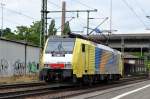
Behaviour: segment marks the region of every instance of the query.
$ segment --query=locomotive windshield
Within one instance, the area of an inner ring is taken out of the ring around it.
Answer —
[[[48,44],[46,49],[46,53],[57,52],[64,52],[68,53],[73,51],[74,43],[74,39],[72,39],[68,38],[70,39],[64,38],[59,39],[61,38],[57,39],[49,39]]]

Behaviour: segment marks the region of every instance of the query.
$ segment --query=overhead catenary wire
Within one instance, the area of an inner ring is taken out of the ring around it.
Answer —
[[[83,6],[89,8],[87,9],[91,8],[89,9],[95,9],[95,8],[88,5],[82,2],[80,1],[82,0],[72,0],[72,1],[77,3]],[[101,15],[104,13],[96,12]]]
[[[51,4],[58,8],[62,8],[60,6],[53,2],[49,0],[47,1],[50,5]]]
[[[60,19],[62,17],[48,17],[48,19]],[[64,17],[66,18],[69,19],[67,18],[72,18],[74,16],[67,16],[69,17]]]
[[[102,25],[102,24],[108,20],[108,17],[106,17],[100,24],[95,27],[95,29]],[[93,29],[88,35],[92,34],[94,31]]]
[[[96,9],[86,4],[81,2],[82,1],[76,0],[72,0],[75,2],[83,6],[91,9]],[[112,20],[110,17],[110,26],[110,30],[112,27]],[[105,21],[105,18],[92,18],[95,19],[104,19]],[[94,27],[95,25],[95,24],[91,22],[90,25],[91,23]],[[110,10],[110,16],[111,17],[112,17],[111,13],[112,13]],[[112,4],[112,0],[111,1],[111,6]],[[109,8],[112,9],[112,7]],[[99,13],[99,12],[98,11],[98,13]],[[90,18],[89,17],[89,19],[90,19]],[[91,32],[92,32],[92,31],[91,30]],[[110,33],[111,33],[111,32],[110,31]]]
[[[147,28],[147,26],[144,22],[138,15],[135,11],[132,6],[130,6],[128,2],[126,0],[122,0],[125,5],[129,8],[139,21],[140,22],[141,22],[144,27]]]
[[[137,5],[138,7],[139,5],[139,7],[145,16],[147,16],[148,15],[141,5],[138,0],[134,0]]]
[[[81,17],[79,18],[80,22],[82,21],[82,23],[87,24],[83,22],[83,20],[87,20],[85,18]],[[92,22],[91,24],[90,22],[90,25],[95,26],[98,24]],[[97,19],[101,20],[102,19],[106,19],[104,18],[94,18],[92,19]],[[89,19],[91,19],[90,17]]]
[[[76,0],[72,0],[72,1],[77,3],[83,6],[88,8],[89,9],[96,9],[86,4],[81,2],[82,1]],[[78,14],[78,13],[77,12],[77,14]]]
[[[15,11],[16,10],[10,9],[10,8],[6,8],[6,6],[4,7],[4,9],[10,12],[23,16],[29,19],[35,20],[35,18],[33,18],[32,16],[30,16],[19,11]],[[3,3],[3,0],[0,2]],[[17,1],[17,4],[19,0]],[[6,2],[6,1],[5,1]],[[19,5],[19,4],[18,4]]]
[[[3,17],[3,19],[1,15],[0,19],[1,18],[3,22],[4,20],[5,24],[4,23],[5,28],[8,28],[10,26],[14,28],[17,26],[21,26],[23,24],[19,23],[21,22],[20,20],[18,24],[18,22],[15,21],[17,20],[8,19],[7,17]],[[28,15],[24,14],[21,12],[16,11],[12,9],[8,8],[5,6],[3,6],[3,10],[5,10],[2,12],[6,13],[7,10],[7,12],[11,12],[11,13],[19,15],[26,18],[31,19],[34,21],[34,18]],[[5,2],[1,2],[1,4],[2,4],[6,5],[6,1],[5,4],[3,3]],[[8,24],[9,22],[9,25],[6,25],[6,23]],[[3,24],[2,23],[2,25],[3,25]],[[15,24],[15,25],[14,26],[14,24]]]
[[[71,0],[73,1],[80,4],[81,5],[91,9],[96,9],[92,7],[86,4],[85,4],[78,0]]]
[[[48,3],[53,5],[58,8],[61,9],[61,6],[49,0],[47,0]],[[74,16],[74,12],[72,12],[73,17]],[[52,8],[51,10],[53,10]]]
[[[16,14],[23,16],[29,19],[35,20],[36,19],[30,16],[17,11],[4,7],[4,9]]]
[[[17,11],[13,10],[9,8],[6,8],[6,6],[2,7],[5,8],[3,9],[13,13],[23,16],[29,19],[33,19],[34,21],[34,18],[30,16]],[[2,2],[1,1],[1,3],[2,3]]]
[[[78,21],[75,21],[76,22],[80,25],[83,26],[85,25],[82,20],[78,18],[77,20],[78,20]],[[79,21],[78,23],[79,20],[80,21],[80,23]]]
[[[73,17],[69,20],[65,22],[68,22],[72,21],[72,20],[76,17]],[[63,26],[66,24],[66,23],[62,25],[55,30],[58,30]]]
[[[55,3],[51,2],[48,0],[49,3],[54,5],[59,8],[59,6]],[[79,11],[70,11],[71,12],[74,14],[74,12],[76,12],[77,13],[77,17],[78,17],[78,12],[82,12],[80,10]],[[78,1],[80,4],[89,8],[89,6],[86,5]],[[56,14],[56,11],[49,11],[49,13],[55,12]],[[96,10],[95,8],[94,10]],[[68,12],[67,10],[66,12]],[[93,9],[94,8],[92,8],[92,9]],[[88,10],[87,9],[87,11],[88,11]],[[89,9],[89,11],[90,11],[90,10]],[[90,8],[91,8],[91,7],[90,7]]]
[[[9,19],[4,18],[5,21],[11,23],[18,25],[22,25],[20,23],[16,22],[13,20],[13,21]],[[1,18],[1,17],[0,16],[0,18]]]
[[[84,29],[85,23],[84,24],[83,20],[80,19],[80,18],[76,19],[80,21],[78,23],[82,28],[81,32],[82,30],[84,33]]]

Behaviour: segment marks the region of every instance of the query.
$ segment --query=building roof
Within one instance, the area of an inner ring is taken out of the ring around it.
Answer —
[[[132,34],[112,34],[109,36],[107,34],[101,35],[102,34],[94,35],[90,35],[90,37],[94,37],[96,39],[101,39],[101,40],[105,39],[104,36],[108,38],[109,37],[109,39],[122,39],[120,38],[129,39],[150,39],[150,33],[139,33],[135,34],[131,33]]]
[[[4,38],[0,38],[0,40],[10,42],[19,44],[26,45],[34,47],[39,47],[39,46],[28,43],[23,41],[19,41],[11,40]]]
[[[135,59],[136,59],[140,57],[136,56],[126,53],[124,53],[124,58],[128,59],[128,58],[132,59],[130,58]]]

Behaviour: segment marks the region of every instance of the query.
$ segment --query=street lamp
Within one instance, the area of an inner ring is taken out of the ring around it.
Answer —
[[[0,37],[2,37],[3,33],[3,12],[5,4],[1,3],[0,2],[1,8],[1,32]]]

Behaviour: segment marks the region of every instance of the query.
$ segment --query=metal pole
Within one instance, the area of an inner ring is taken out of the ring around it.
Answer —
[[[40,41],[40,47],[42,47],[43,49],[44,46],[47,34],[47,12],[48,14],[47,9],[47,0],[42,0],[42,4],[41,15],[41,28]]]
[[[76,13],[81,12],[87,12],[87,36],[89,32],[88,28],[89,30],[89,13],[92,12],[97,12],[97,9],[93,9],[95,10],[70,10],[66,11],[65,9],[65,13],[68,12],[78,12]],[[64,9],[61,10],[63,11],[47,11],[47,13],[57,13],[64,12]],[[63,26],[63,25],[62,24],[62,26]],[[62,30],[61,29],[61,31],[62,31]]]
[[[150,78],[150,65],[149,67],[150,63],[149,65],[150,57],[150,43],[149,44],[148,50],[147,63],[148,63],[147,66],[148,78]],[[150,40],[149,38],[149,43],[150,41]]]
[[[40,40],[40,47],[44,48],[43,47],[42,40],[44,32],[44,23],[43,25],[44,21],[44,13],[42,12],[44,9],[44,0],[42,0],[41,11],[41,27]]]
[[[91,12],[87,11],[87,36],[89,33],[89,13]]]
[[[25,74],[26,76],[27,68],[27,41],[25,44]]]
[[[4,4],[2,2],[1,5],[1,12],[2,10],[1,15],[2,13],[1,20],[1,38],[3,35],[3,8]]]
[[[47,34],[48,36],[47,31],[47,0],[44,0],[44,21],[45,19],[44,28],[44,37],[43,41],[44,39],[44,45],[47,38]]]
[[[141,58],[143,55],[143,48],[141,46]]]
[[[124,39],[125,38],[121,37],[121,51],[124,57],[124,50],[125,44],[124,43]]]
[[[67,10],[64,12],[89,12],[87,11],[92,12],[97,12],[97,9],[93,9],[95,10]],[[49,13],[59,13],[64,11],[46,11]]]
[[[109,35],[111,35],[112,31],[111,32],[112,28],[112,0],[110,0],[110,30]]]
[[[65,15],[66,11],[65,13],[66,9],[66,2],[64,0],[62,3],[62,22],[61,27],[62,25],[61,30],[61,35],[63,35],[63,33],[65,25]]]

